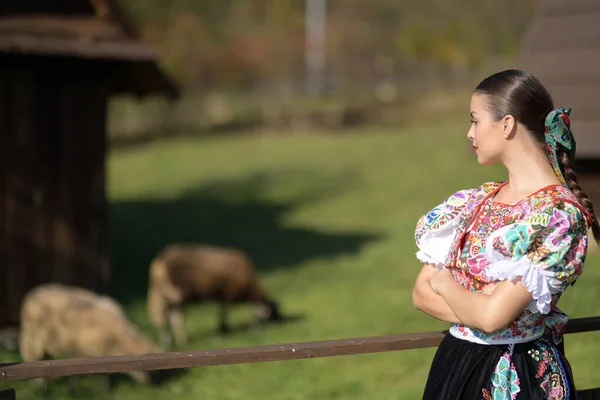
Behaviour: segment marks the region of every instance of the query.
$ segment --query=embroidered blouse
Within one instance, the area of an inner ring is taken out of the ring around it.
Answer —
[[[512,206],[494,201],[493,196],[506,182],[488,182],[478,188],[459,191],[453,194],[418,220],[415,232],[415,240],[419,250],[416,255],[420,261],[434,264],[439,268],[445,267],[450,268],[456,280],[469,290],[480,291],[488,284],[518,277],[532,295],[533,300],[520,316],[507,327],[496,332],[488,333],[459,324],[451,324],[450,333],[456,337],[478,343],[494,344],[526,342],[551,332],[557,343],[561,341],[568,317],[557,308],[557,303],[563,291],[581,275],[586,256],[588,240],[587,231],[588,214],[573,193],[561,185],[551,185],[537,191]]]

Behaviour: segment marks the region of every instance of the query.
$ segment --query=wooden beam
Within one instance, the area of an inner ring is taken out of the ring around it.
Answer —
[[[0,380],[16,380],[36,378],[45,378],[95,373],[122,373],[131,371],[174,369],[289,360],[350,355],[425,348],[438,346],[446,332],[435,331],[422,333],[307,342],[231,348],[202,351],[188,351],[106,357],[53,360],[6,364],[0,365]],[[573,319],[568,324],[566,333],[574,333],[600,330],[600,317]]]
[[[5,35],[20,34],[32,36],[51,37],[69,37],[74,39],[87,40],[96,40],[109,39],[107,40],[131,39],[124,32],[118,24],[88,16],[74,15],[22,14],[18,15],[4,16],[0,17],[0,35]]]
[[[0,380],[16,380],[40,377],[44,378],[94,373],[123,373],[129,371],[173,369],[288,360],[382,352],[432,347],[438,346],[444,335],[443,331],[422,333],[335,340],[242,347],[201,351],[186,351],[152,354],[89,358],[83,358],[29,362],[0,365]]]
[[[15,53],[60,56],[76,56],[93,59],[104,59],[134,61],[157,61],[157,56],[154,50],[149,46],[141,42],[129,39],[125,40],[103,41],[82,40],[70,38],[48,37],[43,37],[20,34],[0,35],[0,52],[7,53]]]
[[[585,318],[580,318],[574,319],[569,321],[566,328],[566,334],[580,333],[587,332],[600,331],[600,317],[587,317]]]

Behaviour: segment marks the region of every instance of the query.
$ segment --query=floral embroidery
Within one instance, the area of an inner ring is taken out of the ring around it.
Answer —
[[[533,342],[536,346],[527,352],[538,364],[537,373],[535,377],[542,380],[540,386],[546,395],[548,399],[558,400],[568,398],[570,390],[568,383],[565,379],[563,370],[560,364],[559,356],[553,346],[544,339]]]
[[[501,254],[506,257],[511,257],[511,255],[509,251],[503,244],[502,238],[501,237],[497,237],[492,240],[492,245],[495,250]]]
[[[509,352],[506,352],[500,359],[492,376],[492,380],[491,399],[493,400],[516,399],[517,395],[520,391],[518,374],[514,365],[511,360],[511,356]]]
[[[483,399],[481,400],[492,400],[490,393],[486,388],[482,389],[482,395]]]
[[[504,240],[514,247],[509,250],[506,244],[502,241],[496,242],[499,246],[504,247],[501,252],[503,254],[515,254],[515,258],[519,258],[523,256],[526,252],[529,244],[527,239],[530,235],[530,233],[527,225],[519,225],[510,230],[509,230],[503,239]]]
[[[465,250],[468,254],[466,258],[466,264],[468,268],[468,272],[473,276],[480,276],[484,269],[487,264],[486,259],[485,253],[482,249],[481,239],[477,238],[473,238],[469,240],[469,244],[465,246]]]
[[[541,236],[537,236],[534,240],[531,246],[532,246],[530,257],[531,261],[538,261],[544,259],[550,255],[550,250],[544,246],[543,242],[543,238]]]
[[[460,191],[454,194],[419,220],[415,235],[418,244],[426,231],[434,229],[453,220],[455,232],[446,265],[451,269],[456,280],[469,290],[481,292],[491,281],[487,274],[494,265],[489,262],[486,247],[489,238],[492,251],[507,260],[515,260],[525,257],[533,264],[530,268],[540,268],[552,272],[552,278],[547,278],[554,291],[541,303],[544,311],[551,310],[550,314],[542,314],[536,303],[527,309],[509,327],[497,332],[487,333],[459,325],[451,325],[450,333],[468,339],[477,339],[485,341],[536,338],[549,331],[559,343],[568,316],[561,314],[555,318],[556,306],[562,292],[581,275],[587,248],[587,228],[584,222],[584,212],[576,206],[579,200],[568,190],[559,185],[551,186],[534,194],[513,206],[495,202],[490,197],[503,184],[492,182],[475,189]],[[496,233],[499,229],[510,225],[510,229]],[[474,217],[474,224],[470,226]]]
[[[563,291],[581,275],[586,257],[588,241],[586,220],[589,216],[579,203],[577,197],[566,188],[560,185],[549,186],[531,195],[513,206],[492,201],[493,195],[504,183],[489,182],[476,189],[457,192],[427,214],[419,219],[415,233],[416,243],[420,245],[425,233],[447,227],[452,229],[444,231],[445,244],[449,249],[445,265],[450,268],[455,279],[470,291],[481,291],[491,282],[490,277],[500,280],[510,276],[522,276],[522,281],[533,293],[535,285],[543,284],[546,292],[537,292],[536,300],[509,326],[496,332],[487,333],[458,324],[451,325],[449,332],[455,336],[476,342],[480,340],[487,342],[502,341],[514,342],[516,338],[525,341],[535,338],[528,353],[536,363],[536,378],[547,399],[565,399],[570,397],[570,389],[556,349],[543,335],[553,338],[553,343],[560,343],[569,317],[556,307]],[[488,388],[482,389],[482,400],[503,399],[515,399],[520,390],[518,374],[511,360],[511,352],[507,352],[499,360]],[[530,281],[529,285],[525,278],[528,272]],[[533,272],[538,268],[544,272]],[[493,254],[485,254],[488,249]],[[541,283],[535,279],[545,279]]]
[[[419,219],[415,232],[415,239],[418,243],[424,233],[430,230],[438,230],[449,222],[456,218],[458,215],[464,208],[474,190],[470,189],[471,190],[462,190],[450,196],[441,204],[434,208],[428,213]]]
[[[527,353],[534,361],[537,366],[536,370],[535,379],[538,383],[544,394],[544,399],[560,400],[570,398],[571,389],[568,382],[565,377],[565,372],[561,364],[560,357],[556,348],[552,343],[545,338],[532,341]],[[493,373],[490,385],[486,388],[482,388],[482,400],[494,400],[498,399],[507,400],[511,400],[515,399],[520,391],[520,382],[514,365],[511,361],[510,346],[509,350],[502,355]]]

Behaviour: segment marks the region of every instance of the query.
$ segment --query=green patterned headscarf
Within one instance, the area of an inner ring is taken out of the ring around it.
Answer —
[[[568,153],[571,159],[575,159],[576,143],[570,128],[570,121],[569,116],[572,108],[557,108],[549,113],[545,120],[545,131],[546,151],[554,172],[560,181],[565,187],[569,188],[566,179],[565,172],[561,169],[557,154],[558,145],[561,145]]]

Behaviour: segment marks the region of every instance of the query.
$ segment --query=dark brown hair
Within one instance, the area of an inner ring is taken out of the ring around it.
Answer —
[[[545,133],[545,120],[547,115],[555,109],[552,98],[548,91],[536,77],[530,73],[521,70],[511,69],[494,74],[483,80],[476,88],[474,92],[487,96],[487,105],[495,120],[498,121],[507,115],[512,115],[518,123],[526,127],[541,146],[546,146]],[[564,172],[566,181],[570,189],[577,197],[582,205],[592,216],[592,231],[595,241],[600,243],[600,225],[594,214],[593,204],[586,193],[582,189],[578,182],[574,166],[574,161],[563,147],[558,145],[557,155],[560,166]]]

